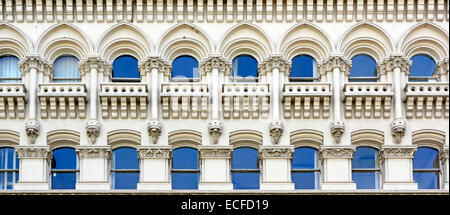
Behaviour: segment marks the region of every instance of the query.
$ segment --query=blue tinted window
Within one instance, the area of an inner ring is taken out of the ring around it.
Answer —
[[[356,55],[356,56],[352,58],[352,64],[350,74],[349,81],[356,82],[360,81],[365,82],[376,82],[377,80],[377,73],[376,69],[377,65],[375,60],[371,57],[368,55]]]
[[[198,189],[199,176],[198,161],[198,152],[195,148],[184,147],[182,148],[178,148],[173,150],[172,169],[172,189]]]
[[[60,57],[54,62],[53,67],[53,81],[56,82],[73,82],[80,81],[80,74],[78,69],[78,65],[79,61],[78,59],[72,56],[64,56]]]
[[[234,186],[234,189],[259,189],[259,179],[258,156],[258,151],[253,148],[243,147],[235,149],[233,152],[232,165],[232,182]]]
[[[317,167],[317,153],[318,153],[316,149],[307,147],[301,147],[295,149],[292,162],[292,169],[316,169]]]
[[[52,165],[52,189],[75,189],[76,180],[77,176],[77,170],[78,166],[76,153],[74,148],[59,148],[52,151],[53,157],[51,165]]]
[[[248,77],[253,78],[257,78],[258,76],[258,63],[256,59],[249,55],[241,55],[236,57],[235,57],[232,62],[232,71],[233,69],[232,75],[235,77],[246,78]]]
[[[317,156],[318,152],[316,149],[307,147],[300,147],[295,149],[292,161],[292,173],[291,177],[292,181],[295,185],[295,189],[317,189],[319,180],[319,171],[317,165]]]
[[[127,79],[135,80],[140,78],[139,68],[138,67],[138,60],[135,58],[131,56],[126,55],[124,56],[119,57],[113,61],[113,80],[115,79],[121,81],[127,81]]]
[[[433,74],[436,68],[436,64],[434,60],[430,57],[428,55],[420,54],[416,55],[411,58],[412,64],[410,68],[410,72],[409,77],[410,75],[410,81],[428,81],[428,79],[433,77]]]
[[[112,157],[112,170],[111,168],[112,176],[112,181],[113,189],[137,189],[137,184],[139,181],[139,162],[136,149],[128,147],[124,147],[122,148],[118,148],[113,150]]]
[[[425,147],[420,147],[415,153],[413,161],[413,167],[414,175],[413,173],[414,180],[418,185],[420,189],[438,189],[439,180],[439,160],[438,151],[434,149]]]
[[[17,57],[13,56],[0,56],[0,83],[17,83],[21,82],[21,75],[18,64],[19,60]]]
[[[6,147],[4,148],[0,148],[0,190],[11,189],[13,189],[14,185],[18,180],[19,174],[19,161],[17,157],[17,155],[14,150],[14,148]]]
[[[301,55],[294,57],[292,60],[292,65],[290,75],[291,79],[291,81],[293,77],[295,81],[295,78],[312,78],[316,77],[317,68],[317,64],[315,60],[311,56],[305,55]]]
[[[358,147],[355,152],[352,162],[352,180],[356,183],[357,189],[379,189],[379,169],[378,154],[378,150],[370,147]]]
[[[198,63],[198,61],[194,58],[190,56],[183,56],[176,58],[172,63],[172,78],[175,79],[190,79],[199,78]]]

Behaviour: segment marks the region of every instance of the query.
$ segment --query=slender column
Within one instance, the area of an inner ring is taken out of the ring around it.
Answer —
[[[90,105],[90,120],[97,120],[97,102],[98,90],[97,85],[98,79],[97,68],[94,67],[90,69],[90,101],[89,99]]]
[[[212,68],[212,82],[211,86],[212,102],[212,120],[219,120],[219,86],[219,70],[217,67],[213,67],[215,68]]]
[[[154,120],[158,120],[159,116],[159,84],[160,86],[159,79],[159,73],[158,68],[151,68],[151,113],[151,119]]]
[[[340,85],[341,87],[340,78],[340,69],[339,67],[335,67],[334,69],[333,67],[333,97],[334,121],[341,121],[341,94]]]

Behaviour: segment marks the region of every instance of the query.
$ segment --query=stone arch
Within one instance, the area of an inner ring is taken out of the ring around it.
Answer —
[[[128,129],[120,129],[112,131],[111,131],[107,133],[107,141],[108,145],[110,145],[112,149],[114,149],[122,147],[131,147],[135,148],[139,145],[141,144],[141,136],[140,132]]]
[[[51,150],[62,147],[74,147],[78,145],[80,145],[80,133],[76,131],[71,130],[59,129],[61,130],[56,130],[48,132],[47,135],[47,144],[50,145]]]
[[[60,56],[68,54],[68,55],[72,55],[81,60],[85,58],[93,52],[93,47],[87,36],[79,29],[73,25],[69,23],[63,22],[64,23],[59,23],[51,27],[44,32],[38,40],[37,46],[35,51],[41,55],[41,57],[47,61],[52,63]]]
[[[361,22],[352,27],[344,33],[344,34],[340,39],[337,45],[337,50],[349,59],[358,54],[367,54],[373,57],[376,61],[380,62],[390,55],[394,51],[394,47],[392,39],[386,31],[380,27],[372,23],[368,22]]]
[[[428,21],[424,21],[414,26],[407,31],[400,39],[397,45],[397,51],[403,53],[408,59],[417,54],[428,54],[434,59],[436,63],[441,60],[448,58],[449,48],[449,33],[445,30],[433,23]]]
[[[234,146],[234,148],[243,147],[249,147],[253,148],[258,149],[259,146],[262,145],[263,139],[262,133],[258,131],[252,130],[238,130],[236,131],[230,132],[229,141],[230,141],[230,145]]]
[[[17,132],[12,130],[0,129],[0,147],[8,147],[18,146],[20,143],[20,134]]]
[[[330,37],[321,29],[313,24],[309,22],[300,22],[292,27],[287,31],[279,42],[278,53],[282,53],[284,57],[290,60],[296,56],[302,54],[306,54],[311,56],[316,59],[317,63],[321,61],[328,57],[330,54],[334,52],[332,43],[330,41]]]
[[[379,150],[381,149],[381,148],[384,144],[384,132],[378,130],[372,129],[362,129],[351,132],[351,144],[357,147],[362,146],[367,146],[375,148]]]
[[[431,147],[436,149],[439,150],[445,145],[445,132],[439,130],[429,129],[423,129],[412,132],[412,144],[421,147]]]
[[[213,52],[214,46],[211,39],[209,37],[203,30],[196,26],[190,23],[183,22],[171,28],[164,33],[160,39],[158,45],[158,51],[161,55],[162,58],[170,62],[171,62],[176,58],[182,55],[190,55],[195,58],[200,62],[204,61],[208,58],[209,54]]]
[[[315,130],[307,129],[303,129],[299,130],[293,131],[290,134],[290,144],[296,147],[311,147],[319,150],[321,145],[323,145],[323,132]]]
[[[100,38],[96,46],[96,52],[104,59],[108,62],[111,63],[118,57],[122,55],[130,55],[141,61],[145,60],[148,55],[154,50],[153,46],[150,40],[145,33],[135,26],[129,23],[123,22],[115,25],[108,29]]]
[[[268,58],[270,53],[275,49],[273,44],[269,37],[263,30],[256,26],[248,22],[244,22],[235,26],[225,33],[223,37],[221,38],[218,52],[221,53],[223,58],[231,62],[233,59],[235,57],[242,54],[247,54],[252,56],[260,62],[264,62],[264,59]]]
[[[193,130],[185,129],[181,129],[183,130],[178,130],[170,132],[169,133],[168,137],[169,143],[169,145],[171,145],[175,148],[186,147],[190,147],[198,149],[198,146],[201,146],[202,142],[202,135],[200,132]]]
[[[23,60],[27,54],[31,52],[34,48],[32,43],[30,39],[20,30],[12,25],[5,23],[0,23],[0,56],[5,55],[13,55],[19,58],[19,60]]]

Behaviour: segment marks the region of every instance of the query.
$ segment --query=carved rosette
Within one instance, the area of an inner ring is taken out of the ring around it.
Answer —
[[[214,68],[216,68],[220,71],[218,72],[222,72],[226,75],[231,76],[231,66],[228,62],[224,61],[221,57],[210,57],[210,58],[201,64],[199,69],[200,73],[201,76],[205,76],[207,72],[211,71]]]
[[[401,119],[397,119],[392,122],[391,127],[392,136],[394,136],[396,144],[401,142],[401,138],[404,136],[406,129],[406,121],[405,121]]]
[[[377,66],[378,67],[377,70],[380,71],[380,74],[384,74],[388,71],[393,71],[394,68],[400,68],[401,71],[406,73],[409,74],[409,69],[412,63],[411,60],[410,60],[405,57],[401,55],[396,55],[398,56],[389,56],[391,57],[385,59],[382,63]]]
[[[258,70],[258,74],[261,75],[265,75],[268,73],[266,72],[270,72],[275,68],[277,68],[284,72],[290,73],[291,63],[290,63],[285,59],[281,57],[277,56],[273,57],[272,57],[264,61],[261,66],[259,66]]]
[[[39,125],[38,121],[34,120],[29,120],[25,122],[25,125],[26,133],[29,138],[30,144],[34,144],[37,137],[38,136],[39,136],[40,129],[40,125]]]
[[[49,147],[47,146],[19,146],[15,148],[15,150],[19,159],[49,159],[51,156],[51,152]]]
[[[291,159],[293,155],[294,151],[294,148],[292,147],[261,147],[259,150],[259,157],[263,159],[270,158],[280,158]]]
[[[87,135],[91,143],[91,144],[95,144],[96,140],[96,139],[100,134],[100,125],[98,121],[96,120],[89,120],[86,125],[86,129]]]
[[[169,147],[139,147],[138,150],[138,155],[139,159],[171,159],[172,153],[172,149]]]
[[[218,144],[218,141],[223,131],[223,124],[221,121],[217,120],[212,120],[208,122],[208,131],[212,138],[213,138],[213,142],[214,144]]]
[[[280,121],[274,121],[270,123],[269,128],[269,133],[272,138],[272,140],[274,144],[278,144],[283,133],[284,128],[283,127],[283,123]]]
[[[200,159],[231,159],[232,151],[232,147],[201,147],[199,151],[200,155]]]
[[[343,121],[332,121],[330,129],[331,133],[335,139],[336,143],[340,143],[341,137],[345,131],[345,125]]]
[[[448,161],[449,157],[449,147],[447,146],[448,147],[443,147],[440,151],[439,158],[441,162],[442,163],[446,163],[444,162]]]
[[[171,71],[171,67],[170,65],[166,63],[158,57],[149,57],[147,60],[139,65],[139,69],[141,72],[141,76],[145,75],[146,70],[147,71],[151,71],[151,69],[155,68],[159,70],[157,71],[163,72],[166,76],[170,76]]]
[[[318,65],[318,70],[320,75],[322,75],[327,74],[325,73],[331,71],[335,68],[339,68],[341,71],[346,73],[349,74],[352,65],[351,61],[341,56],[331,56],[331,57],[322,61],[323,62]]]
[[[92,68],[94,68],[98,70],[96,71],[106,74],[110,74],[112,70],[112,66],[108,64],[103,60],[97,57],[88,57],[80,62],[79,65],[79,70],[81,75],[86,75],[84,74],[89,73]]]
[[[322,159],[352,159],[355,149],[354,147],[322,147],[320,153],[319,152],[319,157]]]
[[[381,156],[381,160],[384,161],[384,159],[410,159],[414,158],[414,153],[416,152],[417,148],[418,147],[410,147],[412,146],[404,147],[391,147],[387,146],[382,148],[380,156]]]
[[[147,128],[147,130],[153,144],[156,144],[158,139],[161,134],[162,130],[162,123],[160,121],[156,120],[152,120],[148,123]]]
[[[76,150],[80,158],[101,158],[110,159],[111,157],[111,151],[110,147],[77,147]]]
[[[39,56],[27,56],[26,58],[19,62],[19,68],[22,73],[22,76],[24,76],[26,72],[28,72],[31,68],[35,68],[36,70],[40,72],[44,72],[47,75],[51,75],[52,73],[52,66],[51,66],[43,61]]]

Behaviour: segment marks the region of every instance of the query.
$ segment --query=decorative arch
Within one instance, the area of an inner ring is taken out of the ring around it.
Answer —
[[[50,145],[51,150],[62,147],[68,147],[66,146],[73,147],[79,145],[80,145],[80,133],[76,131],[70,130],[60,129],[62,130],[57,130],[51,131],[47,133],[47,144]]]
[[[5,55],[13,55],[19,58],[19,60],[23,60],[27,54],[31,52],[34,48],[32,43],[30,39],[19,29],[14,26],[7,23],[0,23],[0,56]]]
[[[18,132],[10,130],[0,129],[0,147],[9,146],[18,146],[20,143],[20,135]]]
[[[428,21],[424,21],[415,25],[406,32],[400,39],[397,45],[397,50],[403,53],[407,58],[411,58],[413,56],[417,54],[427,54],[431,56],[437,62],[446,58],[448,58],[449,48],[449,33],[443,29],[439,26],[433,23]]]
[[[260,62],[269,57],[269,54],[275,50],[274,46],[268,35],[264,31],[258,27],[248,22],[244,22],[235,26],[225,33],[223,37],[221,38],[218,53],[222,53],[222,57],[226,59],[230,62],[238,55],[247,54],[252,56]]]
[[[317,149],[319,149],[322,144],[323,146],[323,132],[315,130],[307,129],[300,129],[302,130],[297,130],[290,133],[290,144],[295,146],[296,147],[311,147]]]
[[[171,28],[164,33],[160,39],[158,45],[158,52],[161,53],[161,57],[167,61],[172,62],[176,58],[183,55],[190,55],[195,58],[200,62],[201,62],[208,58],[209,54],[213,52],[214,46],[209,36],[203,30],[196,26],[190,23],[183,22]]]
[[[178,130],[170,132],[169,133],[168,137],[169,143],[170,146],[171,144],[174,148],[185,147],[189,147],[198,148],[202,143],[202,136],[200,132],[193,130],[185,129],[181,129],[183,130]]]
[[[96,46],[96,52],[104,59],[110,63],[114,62],[114,59],[122,55],[130,55],[141,61],[145,60],[145,59],[154,49],[152,44],[150,40],[145,33],[135,26],[129,23],[123,22],[115,25],[108,29],[100,38]]]
[[[416,145],[420,147],[422,146],[431,147],[436,149],[439,150],[444,146],[445,142],[445,132],[437,130],[431,129],[421,129],[423,130],[418,130],[413,132],[412,135],[412,144]]]
[[[332,42],[331,44],[330,38],[323,30],[313,24],[309,22],[300,22],[288,30],[279,42],[278,53],[282,53],[284,57],[290,60],[296,56],[302,54],[306,54],[311,56],[319,62],[328,57],[332,53],[334,52]]]
[[[367,54],[373,57],[376,61],[381,61],[385,58],[390,56],[390,54],[394,51],[394,47],[392,39],[386,31],[380,27],[372,23],[368,22],[361,22],[352,27],[346,31],[339,41],[336,49],[349,59],[358,54]]]
[[[258,131],[252,130],[236,130],[238,131],[231,132],[229,137],[230,145],[234,145],[234,148],[243,147],[249,147],[258,149],[259,146],[262,145],[263,139],[262,133]]]
[[[113,149],[126,146],[126,147],[130,147],[130,146],[135,148],[139,145],[141,144],[141,136],[140,132],[132,130],[126,129],[121,129],[117,130],[111,131],[107,133],[107,141],[108,145],[111,145],[112,149]]]
[[[55,61],[59,56],[66,55],[72,55],[80,60],[86,58],[89,54],[93,53],[93,47],[87,36],[79,29],[75,26],[69,23],[63,22],[64,23],[59,23],[51,27],[42,34],[38,41],[35,52],[40,53],[42,58],[51,63]]]
[[[369,146],[378,149],[379,151],[384,144],[384,132],[378,130],[372,129],[360,129],[362,130],[353,131],[351,134],[351,144],[357,146],[355,147],[364,146]]]

